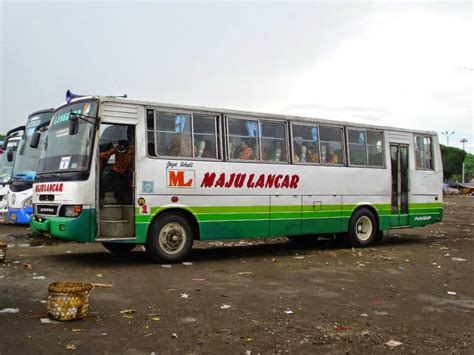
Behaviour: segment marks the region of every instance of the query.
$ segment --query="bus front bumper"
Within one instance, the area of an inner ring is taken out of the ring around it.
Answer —
[[[48,234],[52,237],[67,240],[82,242],[90,242],[92,239],[92,233],[93,229],[91,227],[94,216],[94,213],[89,209],[85,209],[78,217],[74,218],[70,217],[48,216],[40,216],[32,215],[30,227],[33,234],[41,234],[43,233]]]
[[[8,210],[8,221],[9,223],[22,224],[28,224],[30,223],[30,219],[33,212],[33,210],[31,206],[22,209],[18,209],[10,208]]]

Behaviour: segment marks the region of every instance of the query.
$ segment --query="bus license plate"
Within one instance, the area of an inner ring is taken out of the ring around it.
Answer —
[[[16,216],[17,218],[16,213],[12,213],[11,215],[11,219],[14,221],[16,221]]]

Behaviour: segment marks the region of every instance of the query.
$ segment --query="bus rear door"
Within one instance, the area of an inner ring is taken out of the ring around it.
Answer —
[[[392,180],[391,189],[391,226],[405,226],[409,224],[408,211],[408,171],[409,173],[408,164],[408,145],[392,143],[390,145],[391,167],[391,176]]]

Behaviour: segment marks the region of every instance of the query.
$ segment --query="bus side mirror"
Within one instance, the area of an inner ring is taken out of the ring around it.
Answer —
[[[33,133],[30,144],[30,147],[35,148],[37,148],[38,147],[41,135],[42,134],[37,131]]]
[[[13,160],[13,152],[10,148],[7,152],[7,160],[8,162],[12,162]]]
[[[75,135],[78,133],[79,125],[78,117],[76,116],[71,116],[69,120],[69,135]]]

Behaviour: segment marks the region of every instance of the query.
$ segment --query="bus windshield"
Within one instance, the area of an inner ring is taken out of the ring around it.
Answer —
[[[8,142],[7,149],[1,154],[0,155],[0,183],[4,182],[3,183],[8,181],[11,177],[14,161],[14,157],[16,153],[17,145],[18,147],[19,138],[13,138]],[[12,151],[13,155],[13,159],[9,162],[7,156],[10,150]]]
[[[35,175],[38,161],[41,153],[40,149],[31,148],[30,145],[31,139],[36,127],[41,124],[47,122],[51,119],[52,112],[43,112],[29,117],[26,125],[24,134],[23,134],[19,144],[14,163],[12,174],[13,178],[21,178],[27,180],[33,180]]]
[[[78,120],[79,126],[77,134],[73,135],[69,135],[69,120],[71,113],[75,113],[85,115],[91,117],[96,117],[97,113],[97,101],[83,101],[71,104],[61,108],[55,112],[45,137],[44,148],[37,169],[38,174],[66,172],[83,172],[88,170],[89,168],[94,135],[94,125],[81,119]]]
[[[9,162],[8,163],[7,156],[7,152],[5,152],[0,155],[0,183],[8,181],[10,179],[13,166],[13,161]]]

